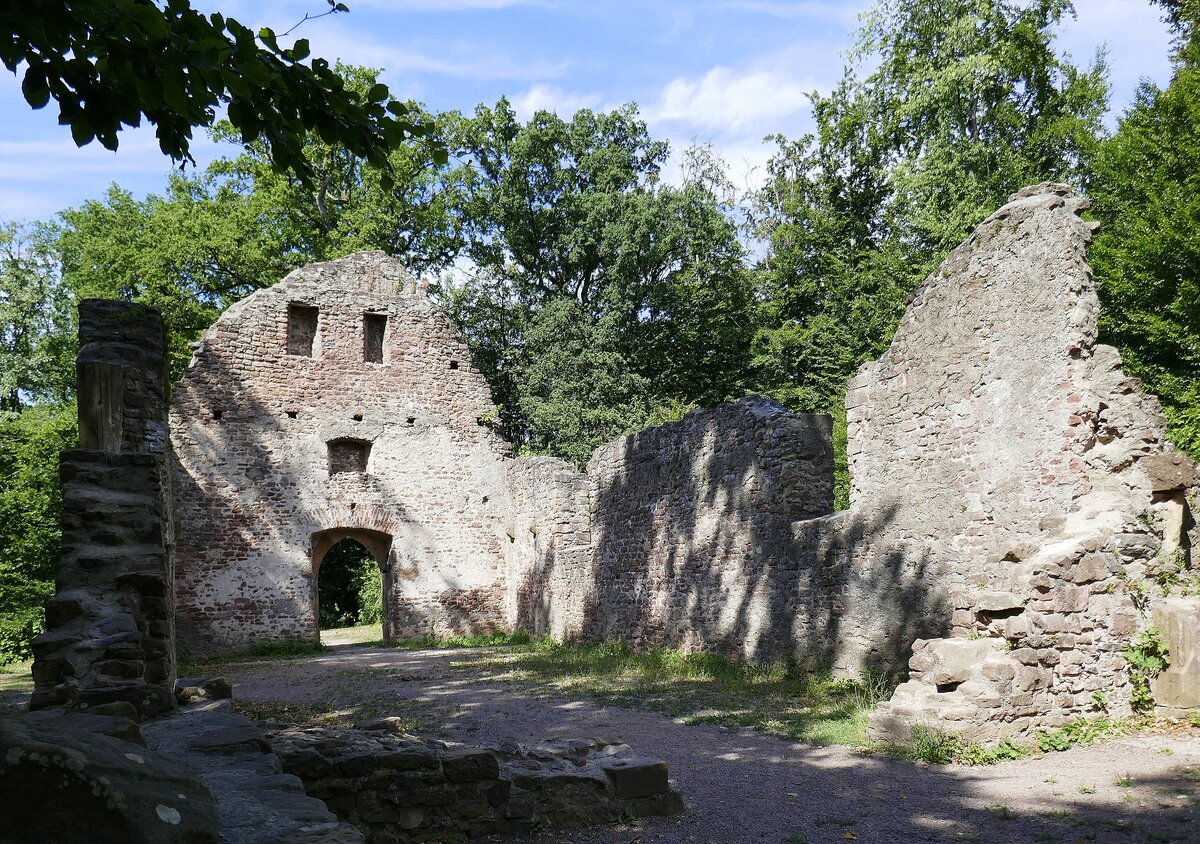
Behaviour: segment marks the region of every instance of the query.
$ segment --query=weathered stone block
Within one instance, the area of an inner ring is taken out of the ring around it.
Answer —
[[[634,799],[666,794],[669,790],[667,766],[663,761],[645,757],[633,757],[601,760],[600,765],[609,779],[617,797],[625,799]]]
[[[1157,493],[1170,492],[1184,489],[1194,484],[1197,478],[1197,464],[1183,452],[1166,452],[1146,456],[1139,461],[1139,467],[1145,471],[1150,480],[1152,491]]]
[[[499,778],[500,768],[499,761],[491,751],[477,748],[459,748],[441,753],[442,770],[448,780],[453,783],[479,782],[493,780]]]
[[[1156,602],[1153,609],[1154,622],[1163,638],[1169,653],[1169,667],[1153,680],[1152,688],[1157,705],[1170,713],[1182,713],[1200,711],[1200,597],[1162,599]]]

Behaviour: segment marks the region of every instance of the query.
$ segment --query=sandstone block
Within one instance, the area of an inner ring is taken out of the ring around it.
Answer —
[[[602,760],[600,764],[612,785],[618,798],[628,799],[650,797],[656,795],[666,794],[669,790],[667,766],[664,761],[643,757],[620,757]]]
[[[94,844],[216,844],[218,840],[218,820],[212,796],[192,771],[177,762],[125,741],[92,731],[81,733],[48,722],[32,723],[25,719],[0,719],[0,794],[4,795],[4,840],[13,844],[41,844],[54,841],[88,842]]]
[[[1146,456],[1139,461],[1138,466],[1146,471],[1151,483],[1152,491],[1160,493],[1180,490],[1188,487],[1194,483],[1197,477],[1197,465],[1190,457],[1180,452],[1168,452]]]
[[[1169,712],[1179,713],[1200,711],[1200,597],[1166,598],[1155,603],[1153,610],[1154,621],[1162,636],[1168,649],[1170,661],[1167,669],[1155,678],[1152,685],[1157,704]]]

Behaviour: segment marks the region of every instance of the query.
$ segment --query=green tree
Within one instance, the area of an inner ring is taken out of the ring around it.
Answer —
[[[652,139],[633,105],[607,113],[579,112],[569,121],[543,111],[522,125],[504,99],[493,109],[480,107],[453,135],[466,163],[463,173],[465,254],[478,271],[469,281],[443,288],[452,314],[491,384],[501,411],[500,430],[513,441],[531,450],[562,455],[582,463],[596,444],[644,423],[649,408],[710,404],[743,395],[755,303],[736,229],[717,195],[720,163],[694,153],[686,182],[677,188],[659,182],[659,170],[668,153],[666,144]],[[580,343],[595,343],[591,370],[560,359],[547,325]],[[533,352],[543,337],[554,366],[539,365]],[[570,422],[576,411],[588,418]]]
[[[1181,448],[1200,459],[1200,36],[1180,25],[1191,36],[1180,46],[1171,83],[1163,90],[1144,82],[1113,137],[1103,145],[1088,187],[1101,227],[1088,255],[1096,271],[1102,302],[1101,337],[1120,348],[1127,368],[1162,400],[1169,423],[1169,437]]]
[[[609,319],[593,320],[581,305],[565,297],[552,301],[530,315],[515,375],[522,387],[517,406],[527,426],[524,447],[533,453],[555,455],[583,467],[596,447],[627,432],[642,427],[650,409],[650,382],[632,371]]]
[[[265,141],[248,145],[235,157],[219,159],[198,175],[171,175],[165,192],[140,201],[114,185],[103,200],[94,200],[60,214],[54,245],[66,286],[79,297],[95,296],[139,301],[162,309],[170,343],[172,374],[179,375],[191,355],[187,347],[229,304],[272,284],[306,262],[333,259],[360,249],[379,248],[399,257],[417,272],[446,265],[457,253],[460,242],[449,196],[455,188],[445,166],[433,164],[418,144],[401,144],[390,152],[393,179],[387,187],[382,170],[337,144],[329,144],[310,132],[302,146],[310,176],[307,182],[291,171],[275,170]],[[368,90],[375,84],[375,70],[338,67],[353,90]],[[233,141],[236,132],[224,121],[213,130],[217,140]]]
[[[69,127],[78,146],[97,140],[108,149],[117,149],[120,129],[147,121],[155,125],[161,150],[176,161],[188,161],[193,127],[212,125],[222,104],[244,144],[263,139],[277,167],[294,170],[305,182],[313,176],[302,146],[310,130],[387,171],[389,149],[411,138],[429,136],[429,127],[404,104],[390,99],[386,85],[375,85],[362,96],[349,90],[324,58],[309,59],[308,41],[300,38],[290,47],[280,47],[277,35],[267,27],[256,34],[236,20],[215,13],[207,16],[191,8],[189,0],[169,0],[160,7],[149,0],[67,0],[0,6],[0,29],[12,34],[0,40],[0,61],[15,74],[23,66],[22,91],[30,106],[42,108],[53,98],[59,106],[59,122]],[[344,4],[328,0],[329,13],[349,11]],[[429,154],[444,160],[445,149],[433,143]]]
[[[43,400],[63,400],[73,392],[73,333],[71,329],[71,300],[57,276],[55,259],[44,227],[0,223],[0,414],[20,412],[27,403]]]
[[[982,219],[1022,186],[1044,180],[1080,183],[1094,155],[1107,93],[1102,58],[1083,71],[1056,54],[1051,41],[1054,28],[1072,9],[1069,0],[879,0],[867,14],[840,84],[827,96],[813,95],[815,133],[793,142],[777,138],[778,151],[768,164],[765,183],[753,202],[752,224],[768,250],[758,269],[761,327],[753,340],[756,387],[799,410],[840,410],[845,381],[862,363],[878,356],[890,341],[910,292]]]
[[[58,454],[77,441],[74,404],[39,404],[16,414],[0,415],[0,664],[30,656],[29,642],[43,628],[42,604],[54,593],[54,578],[60,554],[61,491],[58,476]]]

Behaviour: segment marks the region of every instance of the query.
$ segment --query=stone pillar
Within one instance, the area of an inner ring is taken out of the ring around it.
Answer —
[[[166,460],[166,376],[164,335],[160,313],[143,305],[86,299],[79,306],[80,351],[77,363],[80,448],[62,452],[59,469],[63,487],[62,552],[55,596],[46,604],[46,631],[33,641],[35,690],[30,709],[58,706],[94,709],[149,717],[174,708],[175,654],[173,620],[173,583],[169,553],[171,541]]]

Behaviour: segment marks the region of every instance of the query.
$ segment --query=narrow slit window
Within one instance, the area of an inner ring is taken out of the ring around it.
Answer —
[[[384,359],[384,340],[386,331],[387,319],[387,314],[367,313],[364,316],[364,345],[363,349],[364,361],[375,363],[382,363]]]
[[[331,476],[343,473],[366,474],[371,444],[367,441],[348,439],[340,439],[328,442],[328,450],[329,472]]]
[[[298,304],[289,304],[288,309],[288,354],[300,356],[312,357],[314,344],[318,325],[318,311],[316,307]]]

